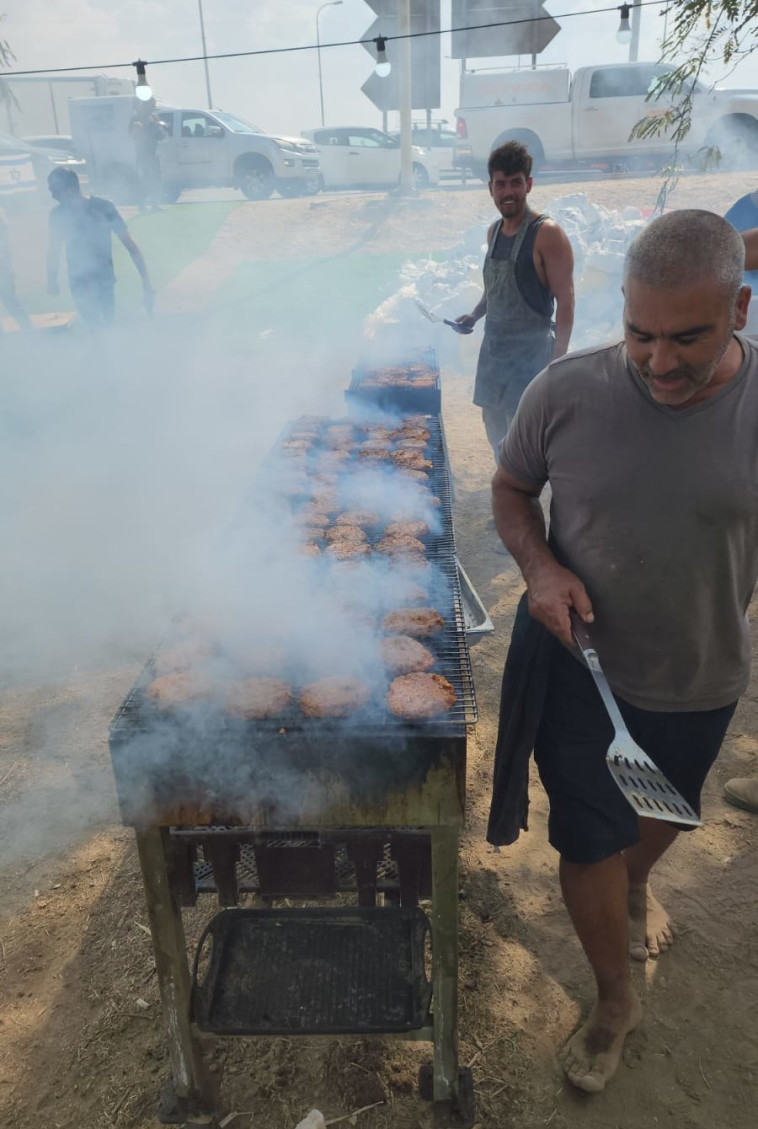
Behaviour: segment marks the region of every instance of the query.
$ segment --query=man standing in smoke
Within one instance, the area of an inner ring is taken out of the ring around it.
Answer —
[[[490,194],[503,219],[489,227],[484,265],[484,294],[472,312],[456,319],[460,325],[469,329],[485,316],[484,334],[476,372],[474,403],[481,408],[486,432],[497,461],[498,446],[507,431],[525,388],[544,367],[567,352],[574,319],[573,254],[570,242],[562,228],[549,217],[535,213],[528,206],[528,196],[532,188],[532,158],[525,146],[513,140],[492,151],[488,163]]]
[[[86,324],[93,329],[108,325],[113,321],[115,306],[115,276],[112,257],[112,234],[116,234],[129,253],[143,281],[145,309],[152,314],[154,294],[142,253],[130,235],[125,222],[113,204],[107,200],[82,194],[77,174],[72,170],[60,167],[53,170],[48,177],[50,192],[59,204],[50,212],[47,266],[48,293],[59,294],[58,275],[61,248],[65,243],[69,287],[79,312]]]
[[[162,197],[162,180],[158,149],[160,143],[168,133],[157,115],[155,98],[145,102],[135,99],[136,104],[130,125],[130,133],[134,141],[137,167],[140,183],[140,211],[145,211],[149,204],[154,212],[159,210]]]

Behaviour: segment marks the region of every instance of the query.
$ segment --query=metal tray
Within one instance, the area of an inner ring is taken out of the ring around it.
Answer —
[[[457,557],[456,563],[461,592],[463,613],[466,637],[469,642],[474,642],[484,635],[494,633],[494,625],[471,581]]]

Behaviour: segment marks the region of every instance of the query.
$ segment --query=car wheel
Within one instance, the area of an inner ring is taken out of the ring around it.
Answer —
[[[426,188],[429,184],[429,175],[426,169],[421,165],[417,163],[413,163],[413,170],[415,185],[417,189],[421,189]]]
[[[264,160],[246,162],[237,168],[237,185],[248,200],[261,200],[269,198],[274,190],[274,179],[272,167]]]

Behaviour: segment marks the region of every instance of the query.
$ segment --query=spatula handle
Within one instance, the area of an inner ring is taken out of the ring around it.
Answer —
[[[574,608],[569,608],[569,614],[572,633],[577,643],[582,651],[594,650],[593,644],[588,630],[584,622]]]

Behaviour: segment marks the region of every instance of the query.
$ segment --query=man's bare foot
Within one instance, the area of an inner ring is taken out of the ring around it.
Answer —
[[[641,961],[646,961],[649,957],[656,958],[674,943],[674,933],[672,923],[668,915],[652,893],[648,883],[630,883],[628,899],[630,939],[630,954],[632,958]]]
[[[628,999],[621,1003],[604,1001],[597,1001],[587,1020],[568,1041],[558,1056],[565,1073],[574,1086],[584,1091],[593,1093],[601,1091],[616,1071],[627,1034],[638,1025],[642,1016],[642,1006],[637,996],[630,992]]]

